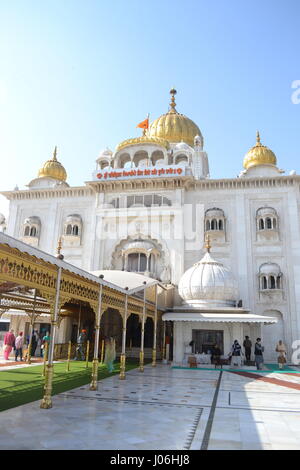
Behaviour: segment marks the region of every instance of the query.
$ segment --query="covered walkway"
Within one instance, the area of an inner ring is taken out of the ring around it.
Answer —
[[[30,337],[36,319],[42,315],[48,315],[51,326],[49,347],[47,353],[47,364],[45,378],[45,393],[40,408],[52,408],[52,389],[54,350],[57,336],[62,320],[69,316],[80,315],[82,305],[85,314],[93,325],[93,367],[91,379],[90,390],[96,390],[99,364],[99,346],[101,322],[104,314],[111,309],[119,314],[120,340],[121,344],[120,357],[120,379],[125,379],[126,359],[126,344],[127,322],[131,315],[136,315],[141,325],[140,330],[140,358],[139,371],[144,372],[145,327],[149,318],[153,322],[152,335],[152,366],[156,367],[156,348],[158,333],[157,326],[162,313],[158,306],[158,296],[157,287],[158,281],[142,276],[135,275],[134,284],[130,281],[129,285],[115,284],[106,280],[103,274],[95,275],[74,266],[64,261],[61,252],[61,243],[58,244],[57,256],[55,257],[0,232],[0,316],[12,308],[23,311],[30,319],[31,326]],[[148,299],[150,290],[152,298]],[[108,335],[113,336],[109,330]],[[29,353],[31,348],[29,343]]]

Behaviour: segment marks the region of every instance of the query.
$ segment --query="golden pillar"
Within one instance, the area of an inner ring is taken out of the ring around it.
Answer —
[[[98,306],[96,314],[95,336],[94,351],[94,356],[92,366],[92,378],[91,383],[89,389],[92,391],[96,391],[98,388],[98,367],[99,363],[98,356],[99,345],[100,327],[102,307],[102,292],[103,286],[101,283],[100,285],[98,301]],[[100,278],[103,279],[104,275],[101,275]],[[102,346],[102,351],[101,355],[103,352],[103,343]],[[101,363],[103,359],[101,357]]]
[[[152,367],[156,367],[156,350],[157,332],[157,301],[158,297],[157,292],[157,283],[155,286],[155,310],[154,325],[153,342],[152,361]]]
[[[29,364],[31,364],[31,355],[32,343],[32,339],[34,328],[34,324],[36,317],[35,313],[36,303],[37,289],[34,289],[34,297],[33,310],[30,316],[28,313],[28,315],[30,318],[30,326],[29,341],[27,357],[27,361],[25,361]]]
[[[166,323],[164,320],[163,327],[163,336],[162,353],[162,361],[164,361],[166,357]]]
[[[45,378],[46,372],[46,363],[48,359],[48,347],[49,349],[48,341],[45,342],[44,353],[44,359],[43,374],[42,374]]]
[[[125,297],[125,306],[123,314],[123,324],[122,345],[122,350],[120,358],[120,370],[119,379],[124,380],[126,377],[125,371],[126,369],[126,328],[127,322],[128,302],[128,295],[126,292]],[[125,287],[126,291],[128,291],[128,287]]]
[[[88,339],[87,343],[86,352],[86,369],[88,368],[89,356],[90,342]]]
[[[145,324],[146,304],[146,281],[143,282],[144,286],[143,305],[142,323],[141,326],[141,340],[140,359],[140,363],[139,368],[140,372],[144,372],[144,336]]]
[[[69,341],[68,346],[68,351],[67,366],[66,371],[68,372],[70,371],[70,367],[71,351],[72,345],[71,341]]]
[[[51,329],[49,346],[48,355],[48,362],[45,373],[45,377],[44,396],[39,407],[43,409],[48,409],[52,407],[52,401],[51,397],[52,393],[53,367],[53,360],[55,339],[57,327],[58,317],[59,312],[60,290],[61,279],[62,271],[62,267],[58,267],[58,272],[56,286],[55,300],[53,314],[51,320]]]
[[[104,348],[105,342],[106,341],[102,340],[101,345],[101,364],[103,364],[104,358]]]

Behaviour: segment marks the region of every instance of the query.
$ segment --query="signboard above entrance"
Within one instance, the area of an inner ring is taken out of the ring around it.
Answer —
[[[173,165],[171,166],[142,167],[126,169],[114,169],[110,167],[107,167],[102,170],[97,170],[93,175],[96,180],[111,180],[122,179],[143,178],[164,177],[185,176],[185,167],[177,165]]]

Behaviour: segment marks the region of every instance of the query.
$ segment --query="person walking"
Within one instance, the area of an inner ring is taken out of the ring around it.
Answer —
[[[84,328],[79,335],[78,338],[77,342],[76,355],[75,360],[84,360],[84,347],[87,341],[87,336],[86,331]]]
[[[15,348],[15,338],[14,331],[13,329],[9,329],[11,330],[5,334],[4,339],[4,348],[3,346],[4,358],[5,360],[9,360],[9,356],[14,346]]]
[[[241,367],[242,355],[242,350],[241,346],[238,341],[239,340],[235,340],[232,346],[231,354],[232,358],[232,361],[233,365],[237,365],[237,366]]]
[[[114,338],[110,337],[111,338],[107,338],[105,348],[105,355],[104,362],[106,365],[110,374],[112,372],[114,371],[114,367],[113,363],[116,357],[116,351],[115,342]]]
[[[255,345],[254,356],[255,354],[255,362],[257,369],[257,370],[261,370],[264,361],[263,356],[264,348],[261,343],[261,338],[257,338]]]
[[[276,346],[276,352],[280,353],[279,354],[277,359],[278,361],[278,365],[279,369],[282,369],[284,365],[287,361],[286,359],[287,351],[286,347],[282,341],[280,339]]]
[[[20,357],[20,361],[23,361],[23,349],[24,341],[23,332],[19,332],[19,335],[16,337],[15,342],[15,360],[17,363],[18,359],[17,359],[19,355]]]
[[[251,360],[251,353],[252,343],[250,339],[249,340],[249,336],[245,336],[245,341],[244,339],[243,346],[245,351],[245,355],[247,364],[248,366]]]

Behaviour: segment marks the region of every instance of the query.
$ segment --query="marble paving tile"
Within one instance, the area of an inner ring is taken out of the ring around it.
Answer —
[[[159,365],[155,368],[146,365],[144,374],[136,370],[128,372],[125,381],[120,381],[117,375],[99,382],[99,390],[91,392],[88,385],[54,396],[52,410],[43,410],[39,409],[40,402],[35,402],[2,412],[0,432],[0,449],[57,449],[160,450],[200,449],[205,432],[220,371],[177,369],[164,365]],[[222,379],[209,440],[208,449],[230,449],[234,450],[300,448],[300,414],[296,412],[300,407],[300,391],[283,388],[277,385],[229,373],[223,372]],[[299,383],[298,377],[292,377],[293,383]],[[275,374],[281,379],[281,374]],[[284,380],[289,380],[287,375]]]

